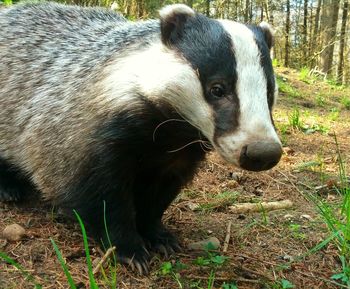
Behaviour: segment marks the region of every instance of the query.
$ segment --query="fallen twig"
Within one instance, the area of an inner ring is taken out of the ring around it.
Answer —
[[[232,221],[229,221],[228,223],[226,236],[225,239],[223,249],[223,253],[226,253],[228,249],[229,241],[230,241],[231,233]]]
[[[267,211],[277,210],[281,209],[285,209],[293,207],[293,202],[289,200],[285,200],[281,201],[270,202],[252,203],[244,203],[236,204],[232,206],[229,207],[232,213],[243,213],[258,212],[262,210]]]
[[[115,252],[116,248],[115,246],[111,247],[106,251],[106,252],[102,258],[98,263],[96,266],[93,271],[93,274],[96,275],[100,270],[103,265],[109,257],[111,254]]]

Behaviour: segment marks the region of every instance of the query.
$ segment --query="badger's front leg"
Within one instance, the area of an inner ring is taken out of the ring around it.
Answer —
[[[182,186],[187,181],[186,177],[180,176],[174,173],[169,173],[165,174],[154,170],[150,170],[147,172],[143,172],[142,176],[137,184],[136,189],[135,205],[136,209],[136,223],[139,232],[144,239],[147,245],[150,250],[165,255],[166,257],[176,252],[181,251],[181,247],[178,242],[177,238],[170,232],[166,228],[162,223],[161,219],[165,211],[176,197],[180,191]]]
[[[128,163],[117,155],[114,159],[111,154],[105,151],[106,155],[101,153],[95,156],[91,157],[90,164],[85,164],[83,169],[80,173],[80,178],[68,194],[66,200],[61,205],[71,210],[75,209],[78,213],[86,226],[94,235],[96,239],[101,241],[102,245],[106,249],[110,246],[116,246],[117,260],[121,263],[129,265],[134,269],[135,267],[142,274],[147,274],[149,270],[149,264],[150,256],[143,239],[137,231],[136,222],[136,211],[134,201],[133,187],[134,183],[133,168],[128,168]],[[121,167],[120,162],[126,165]]]

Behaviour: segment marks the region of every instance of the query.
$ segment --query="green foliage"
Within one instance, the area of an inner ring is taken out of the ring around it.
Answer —
[[[350,97],[346,96],[345,96],[341,98],[341,103],[345,109],[346,108],[348,110],[350,110]]]
[[[215,274],[213,270],[212,270],[209,277],[208,281],[208,285],[207,287],[208,289],[212,289],[214,284],[215,278]]]
[[[44,288],[39,284],[35,282],[35,278],[30,274],[23,269],[21,265],[20,265],[14,260],[1,251],[0,253],[0,258],[2,259],[9,264],[10,264],[20,271],[21,273],[25,278],[27,280],[31,283],[33,284],[35,289],[40,289]]]
[[[282,289],[286,289],[295,288],[295,285],[294,285],[289,281],[285,279],[282,279],[281,282],[281,287]]]
[[[278,59],[276,58],[275,57],[272,61],[272,63],[273,67],[277,67],[280,66],[279,63]]]
[[[236,200],[239,193],[238,192],[230,191],[225,191],[221,193],[213,195],[211,200],[206,203],[202,204],[200,204],[199,209],[200,210],[204,212],[211,212],[214,210],[218,210],[226,207],[233,204]]]
[[[58,247],[53,239],[50,239],[55,251],[61,266],[67,278],[69,286],[69,288],[74,289],[76,289],[77,288],[75,284],[67,266],[63,258],[62,254],[58,248]]]
[[[13,4],[13,1],[11,0],[2,0],[1,2],[0,0],[0,4],[2,2],[7,6],[9,6]]]
[[[303,125],[301,120],[300,117],[300,112],[298,108],[294,108],[292,112],[289,114],[288,118],[289,124],[292,129],[301,130],[303,129]]]
[[[334,188],[342,199],[341,203],[331,205],[319,198],[314,194],[309,194],[308,197],[316,206],[323,220],[331,233],[331,236],[322,242],[322,247],[332,241],[337,247],[339,251],[339,255],[342,265],[342,271],[332,276],[332,279],[339,281],[349,287],[350,287],[350,188],[347,177],[345,165],[339,149],[339,144],[335,135],[335,142],[337,151],[338,165],[338,170],[340,185]],[[321,246],[317,247],[321,249]],[[311,250],[315,252],[315,249]]]
[[[322,133],[320,134],[325,134],[329,132],[329,128],[321,124],[313,124],[312,126],[304,125],[302,128],[303,132],[306,134],[311,134],[317,132]]]
[[[339,83],[337,79],[330,77],[332,78],[327,78],[327,83],[332,89],[340,91],[344,89],[346,87],[344,86],[343,85]]]
[[[201,266],[219,266],[224,264],[228,259],[228,257],[214,254],[208,251],[206,256],[205,257],[201,256],[196,258],[193,263],[196,265]]]
[[[160,271],[162,275],[166,275],[170,274],[173,270],[173,266],[172,266],[171,262],[166,262],[162,263],[162,264],[160,268]]]
[[[226,282],[222,285],[222,289],[238,289],[237,284],[235,282],[227,283]]]
[[[182,289],[183,287],[182,281],[181,280],[181,276],[179,273],[179,271],[187,268],[188,267],[184,264],[180,262],[176,262],[174,265],[170,262],[165,262],[161,264],[160,270],[159,270],[161,275],[165,276],[167,275],[171,276],[173,280],[177,283],[179,288]],[[199,288],[197,287],[191,287],[194,288]]]
[[[325,107],[326,103],[325,97],[323,95],[319,94],[317,95],[316,96],[316,104],[321,107]]]
[[[301,225],[299,224],[293,224],[295,223],[289,225],[290,232],[291,230],[292,236],[293,238],[301,240],[305,240],[306,238],[305,232],[304,234],[301,229]]]
[[[338,108],[334,107],[331,110],[330,114],[329,115],[329,116],[332,121],[336,121],[339,117],[340,112]]]
[[[308,84],[314,83],[314,79],[310,78],[310,69],[308,67],[305,67],[301,68],[301,69],[299,73],[299,80],[304,82]]]
[[[350,268],[349,261],[346,261],[345,257],[343,256],[339,256],[340,259],[342,264],[342,272],[340,273],[335,274],[331,276],[331,279],[339,281],[348,286],[349,289],[350,285]]]
[[[88,269],[89,278],[90,282],[90,288],[93,289],[98,289],[98,287],[94,278],[91,259],[88,245],[87,236],[86,232],[85,227],[78,213],[74,210],[74,212],[77,218],[81,228],[83,236],[84,250],[85,250],[86,258]]]
[[[301,95],[297,89],[290,85],[287,81],[287,79],[285,79],[279,76],[276,77],[276,78],[278,86],[280,92],[285,93],[288,97],[293,98],[299,98]]]

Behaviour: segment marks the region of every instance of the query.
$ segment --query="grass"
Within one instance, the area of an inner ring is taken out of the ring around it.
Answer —
[[[310,75],[310,69],[308,67],[305,67],[301,68],[301,69],[299,73],[299,80],[305,82],[303,83],[311,84],[315,82],[315,78],[311,76]]]
[[[21,265],[20,265],[14,260],[1,251],[0,254],[0,258],[4,260],[7,263],[11,265],[21,272],[21,273],[27,281],[33,285],[35,289],[39,289],[43,288],[42,285],[38,284],[35,280],[35,277],[33,276],[24,269],[23,269]]]
[[[346,96],[345,96],[341,98],[341,103],[344,108],[348,110],[350,110],[350,97]]]
[[[209,242],[205,251],[205,255],[198,257],[192,261],[192,266],[197,266],[203,269],[206,268],[210,270],[210,272],[206,284],[202,284],[202,280],[196,281],[190,280],[186,280],[185,276],[182,276],[181,271],[184,270],[189,269],[190,266],[182,263],[178,261],[174,263],[170,262],[166,262],[162,263],[158,271],[161,276],[170,276],[176,283],[179,289],[185,288],[206,289],[210,289],[214,288],[215,276],[217,269],[224,265],[229,257],[223,256],[212,250],[212,246]],[[224,283],[223,288],[235,289],[235,283]]]
[[[298,108],[294,108],[292,112],[289,114],[288,118],[288,122],[290,127],[295,130],[302,130],[303,128],[303,124],[300,117],[300,112]]]
[[[92,263],[88,245],[87,235],[86,232],[85,227],[80,217],[76,211],[74,211],[80,225],[82,232],[83,236],[84,248],[85,252],[89,278],[90,287],[88,288],[94,289],[98,289],[97,283],[93,274]],[[35,289],[40,289],[44,287],[40,284],[36,283],[35,277],[30,274],[19,264],[14,260],[8,256],[4,253],[0,252],[0,257],[6,262],[13,266],[18,270],[19,270],[24,277],[27,281],[33,284]],[[53,239],[50,239],[57,256],[59,262],[61,267],[62,268],[67,279],[68,284],[70,289],[76,289],[77,287],[70,273],[67,265],[60,250],[59,249],[56,243]],[[112,287],[115,288],[117,287]]]
[[[288,97],[293,98],[299,98],[301,95],[299,91],[294,87],[287,82],[287,80],[279,76],[276,77],[276,78],[279,90],[279,91],[288,95]]]
[[[230,191],[225,191],[219,194],[214,194],[211,200],[199,205],[198,210],[204,213],[209,213],[215,210],[218,210],[223,209],[235,203],[239,194],[238,192]]]
[[[320,94],[318,94],[317,93],[316,98],[315,100],[317,105],[321,107],[325,107],[326,103],[326,99],[324,95]]]
[[[337,246],[340,261],[342,266],[341,271],[333,275],[331,278],[350,288],[350,189],[348,177],[347,177],[345,164],[339,149],[339,144],[335,135],[335,140],[338,162],[338,169],[340,185],[335,187],[335,189],[342,200],[340,203],[334,204],[330,204],[313,194],[308,195],[309,199],[315,204],[319,212],[319,213],[331,234],[327,241],[321,244],[325,247],[329,242],[333,242]]]

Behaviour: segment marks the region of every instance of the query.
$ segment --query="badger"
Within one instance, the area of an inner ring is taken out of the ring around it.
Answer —
[[[273,31],[267,23],[251,26],[228,20],[211,19],[182,4],[167,5],[159,11],[160,19],[132,22],[117,13],[99,8],[86,8],[49,3],[27,3],[0,10],[0,201],[6,202],[26,200],[38,191],[44,200],[69,212],[76,211],[95,237],[104,244],[116,246],[118,261],[128,265],[142,273],[148,273],[151,253],[173,254],[181,248],[176,238],[162,223],[162,215],[184,186],[190,182],[209,148],[214,149],[228,162],[246,170],[257,171],[270,169],[278,163],[282,155],[281,143],[274,127],[272,112],[276,99],[276,85],[270,54],[273,43]]]

